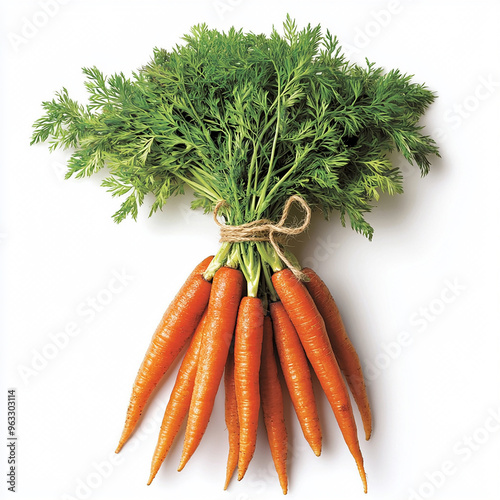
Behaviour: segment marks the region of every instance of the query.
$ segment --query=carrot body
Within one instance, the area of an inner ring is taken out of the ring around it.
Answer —
[[[238,414],[235,386],[234,373],[234,353],[230,352],[227,358],[224,374],[225,400],[225,420],[228,431],[229,445],[229,450],[226,471],[226,478],[224,486],[224,490],[226,490],[232,477],[238,463],[239,447],[239,440],[240,436]]]
[[[308,267],[302,270],[310,279],[304,283],[314,301],[324,321],[336,359],[342,372],[343,372],[360,413],[364,427],[366,440],[370,438],[372,427],[371,411],[360,361],[355,349],[347,335],[342,319],[335,301],[326,285],[316,273]]]
[[[319,420],[308,361],[300,340],[294,327],[284,307],[282,302],[272,302],[270,308],[277,350],[286,384],[305,438],[317,456],[321,454],[322,435]]]
[[[195,268],[165,312],[160,323],[157,327],[135,380],[127,413],[125,425],[119,442],[116,451],[118,453],[133,431],[150,396],[156,386],[177,356],[182,350],[195,330],[206,307],[210,296],[211,284],[202,277],[202,273],[206,270],[213,257],[208,257]]]
[[[347,388],[336,360],[327,334],[324,322],[312,298],[305,287],[293,274],[289,269],[284,269],[273,274],[272,279],[273,284],[297,332],[309,360],[319,380],[334,413],[345,441],[356,462],[363,484],[365,492],[367,491],[366,475],[364,469],[362,456],[357,435],[357,431]]]
[[[206,315],[206,310],[193,336],[180,367],[177,376],[169,401],[166,408],[152,462],[150,477],[147,484],[151,484],[166,456],[177,434],[188,411],[191,399],[198,362],[201,343]]]
[[[238,469],[238,480],[242,479],[254,454],[257,437],[258,420],[260,408],[259,374],[263,333],[264,314],[261,299],[254,297],[244,297],[240,304],[235,332],[234,356],[235,360],[235,387],[238,409],[240,435]]]
[[[286,463],[287,459],[287,434],[284,417],[284,413],[282,389],[278,376],[277,366],[275,354],[273,346],[273,327],[270,316],[266,316],[264,320],[264,328],[260,375],[260,384],[261,402],[264,420],[272,457],[282,490],[285,495],[287,492],[288,483]]]
[[[201,346],[198,366],[188,418],[182,454],[178,470],[181,471],[198,446],[205,431],[209,421],[214,402],[223,373],[234,331],[239,303],[243,292],[244,278],[240,271],[226,267],[222,267],[216,273],[213,280],[204,332]]]

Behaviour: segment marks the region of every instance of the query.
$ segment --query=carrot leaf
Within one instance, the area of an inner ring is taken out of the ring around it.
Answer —
[[[83,69],[89,96],[87,105],[72,101],[64,88],[52,101],[43,102],[44,115],[35,122],[32,143],[48,141],[51,149],[59,147],[74,150],[68,164],[67,177],[89,176],[106,166],[110,174],[102,184],[114,196],[124,197],[124,201],[114,217],[118,223],[128,216],[135,218],[147,195],[153,194],[151,214],[162,208],[170,197],[191,188],[194,193],[192,208],[211,212],[219,200],[227,201],[220,212],[229,224],[240,224],[261,218],[278,219],[286,198],[294,194],[302,196],[311,207],[327,216],[337,211],[343,224],[349,223],[353,229],[371,238],[374,230],[365,218],[384,191],[391,195],[403,192],[401,170],[389,160],[389,153],[396,151],[425,175],[430,167],[429,157],[439,153],[435,141],[423,132],[418,120],[435,98],[434,93],[399,70],[384,71],[370,62],[363,66],[346,61],[337,38],[328,31],[323,35],[320,26],[308,26],[300,30],[292,18],[286,17],[281,35],[275,28],[269,35],[249,33],[233,28],[226,32],[220,32],[203,24],[195,26],[172,51],[156,48],[149,63],[127,78],[123,73],[105,77],[96,67]]]

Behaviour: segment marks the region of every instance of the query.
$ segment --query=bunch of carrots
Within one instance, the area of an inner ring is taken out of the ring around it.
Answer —
[[[245,278],[243,272],[229,263],[214,270],[213,257],[208,257],[195,268],[165,313],[152,339],[135,381],[124,429],[116,451],[119,452],[134,430],[149,397],[173,361],[188,344],[166,409],[152,462],[148,485],[153,481],[187,415],[187,422],[181,459],[178,470],[182,470],[198,446],[207,427],[221,379],[224,378],[226,423],[229,435],[229,452],[225,484],[226,489],[237,467],[239,481],[243,478],[255,451],[259,413],[261,408],[273,459],[283,493],[287,494],[287,434],[283,411],[283,396],[278,371],[279,364],[305,438],[316,456],[321,454],[322,435],[313,389],[309,362],[316,374],[331,406],[346,442],[355,460],[366,492],[367,485],[352,407],[344,377],[354,397],[362,418],[366,439],[371,435],[371,413],[358,356],[347,335],[335,301],[325,284],[311,268],[301,269],[306,281],[299,280],[289,268],[278,270],[272,274],[272,300],[266,305],[260,297],[245,295]]]
[[[347,61],[335,36],[310,25],[300,31],[289,16],[281,34],[274,28],[269,36],[231,29],[226,34],[199,24],[171,51],[156,48],[150,62],[128,78],[122,72],[106,77],[96,67],[84,69],[89,100],[85,106],[71,99],[65,88],[43,104],[45,114],[35,122],[32,143],[49,141],[50,148],[72,148],[67,177],[84,177],[106,168],[109,174],[102,183],[113,196],[126,197],[114,217],[117,223],[129,216],[135,219],[143,202],[153,199],[150,215],[163,208],[168,199],[189,189],[193,194],[192,208],[214,214],[221,231],[221,249],[197,266],[167,310],[154,335],[136,379],[118,452],[130,437],[154,388],[180,353],[186,351],[163,420],[149,480],[155,477],[186,417],[187,423],[179,471],[184,467],[196,449],[206,429],[220,383],[224,379],[229,451],[225,488],[237,467],[239,479],[243,478],[254,453],[260,408],[262,412],[273,459],[283,492],[287,492],[287,434],[283,413],[280,369],[305,437],[316,456],[321,453],[322,436],[312,384],[312,368],[331,406],[346,443],[355,460],[366,492],[366,479],[348,387],[359,409],[367,440],[371,434],[371,415],[360,363],[329,290],[312,269],[303,268],[287,247],[287,239],[307,229],[313,212],[339,214],[341,223],[371,239],[374,231],[365,217],[382,194],[403,193],[401,169],[392,163],[390,153],[398,152],[425,175],[430,169],[429,155],[439,155],[435,140],[423,134],[419,120],[436,95],[398,70],[384,71],[368,61],[365,68]],[[298,203],[307,215],[303,224],[296,226],[288,216],[291,203]]]

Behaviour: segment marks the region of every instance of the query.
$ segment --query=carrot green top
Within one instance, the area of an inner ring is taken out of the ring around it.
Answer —
[[[122,73],[106,77],[96,67],[83,69],[90,101],[85,105],[74,102],[63,88],[53,100],[42,103],[46,114],[35,122],[32,143],[49,141],[51,147],[73,148],[66,176],[87,177],[105,166],[110,174],[102,183],[111,193],[126,198],[113,218],[118,222],[130,214],[134,219],[149,192],[155,197],[150,213],[162,208],[169,196],[183,193],[185,187],[192,188],[195,196],[192,206],[210,212],[221,199],[227,203],[218,210],[228,224],[238,225],[262,218],[278,221],[285,201],[292,195],[300,195],[313,210],[321,211],[326,217],[337,210],[344,225],[347,217],[353,229],[371,238],[374,231],[365,218],[382,191],[391,194],[403,192],[401,170],[391,163],[387,153],[397,150],[424,175],[429,171],[429,156],[439,154],[435,142],[423,132],[418,120],[436,96],[431,91],[398,70],[384,71],[368,61],[365,67],[349,62],[342,54],[337,38],[327,31],[323,35],[320,26],[298,29],[294,21],[287,17],[281,34],[274,28],[270,35],[247,33],[233,28],[224,33],[198,24],[171,51],[155,48],[151,61],[128,78]]]

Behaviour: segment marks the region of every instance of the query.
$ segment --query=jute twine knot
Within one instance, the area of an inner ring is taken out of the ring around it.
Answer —
[[[298,279],[303,279],[304,275],[285,255],[280,247],[279,242],[283,242],[287,237],[297,235],[306,230],[310,223],[311,219],[311,210],[309,206],[303,198],[296,195],[292,195],[287,200],[283,208],[281,219],[276,224],[268,219],[261,219],[240,225],[236,226],[223,224],[217,219],[218,212],[222,206],[229,205],[223,200],[219,201],[214,210],[214,220],[220,229],[220,242],[231,242],[231,243],[252,241],[255,242],[269,242],[280,258]],[[291,206],[295,202],[300,204],[305,213],[304,221],[299,225],[285,225]]]

